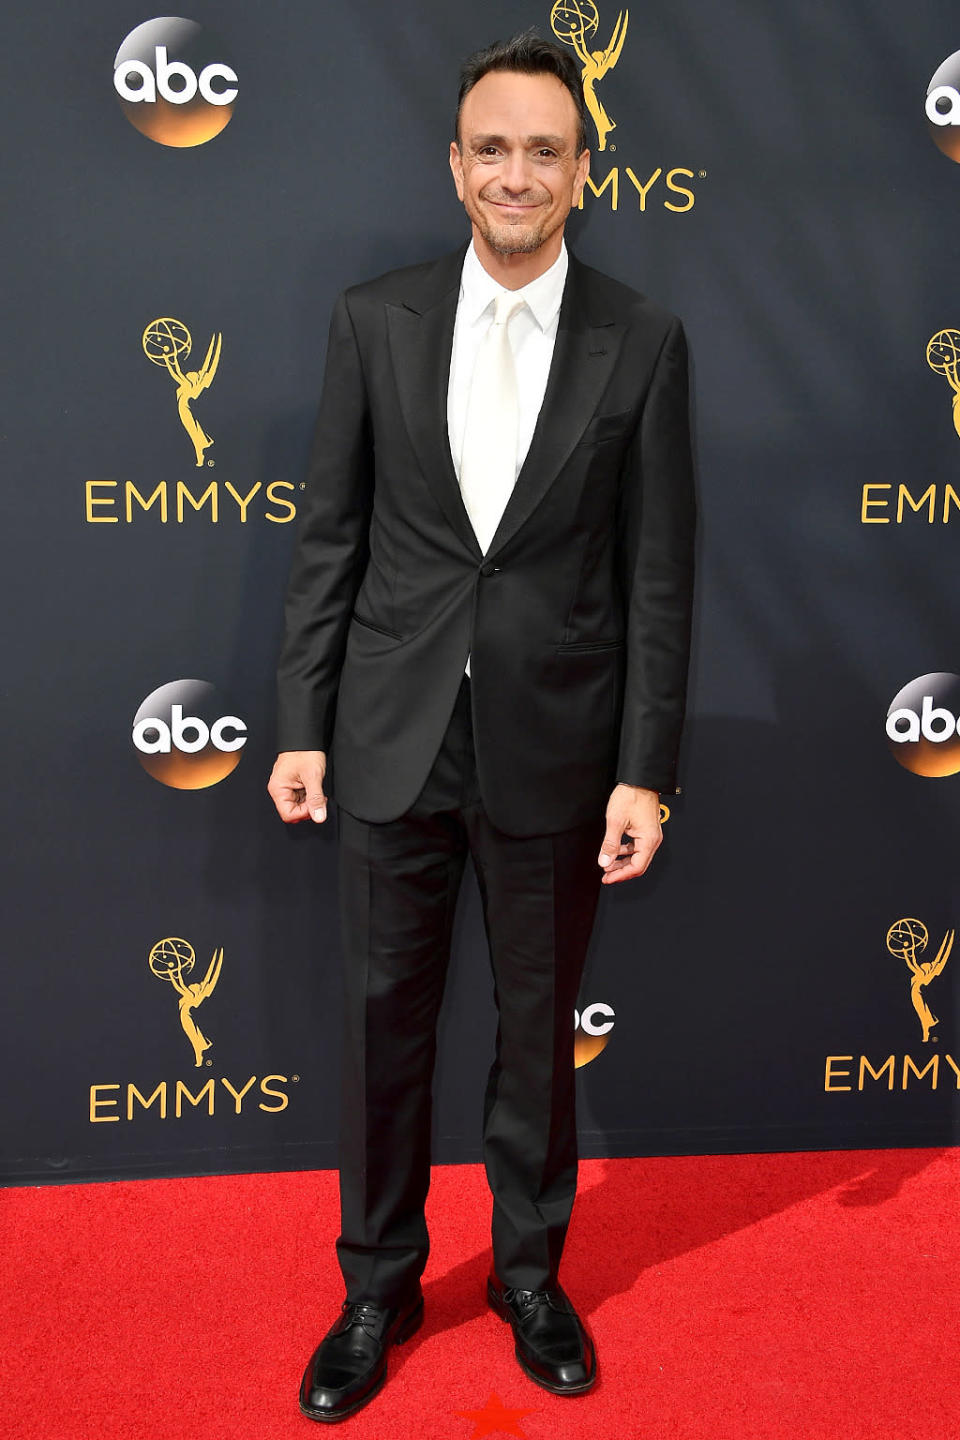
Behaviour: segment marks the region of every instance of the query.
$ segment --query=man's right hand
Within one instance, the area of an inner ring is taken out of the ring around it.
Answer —
[[[279,815],[287,824],[309,819],[321,824],[327,817],[327,802],[323,787],[326,765],[326,754],[322,751],[289,751],[278,754],[267,788]]]

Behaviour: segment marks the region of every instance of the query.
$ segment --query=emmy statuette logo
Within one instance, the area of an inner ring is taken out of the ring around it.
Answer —
[[[886,948],[890,956],[905,964],[909,978],[909,999],[920,1025],[920,1041],[926,1048],[915,1057],[909,1053],[883,1053],[883,1049],[857,1053],[851,1045],[851,1053],[825,1056],[823,1083],[824,1093],[853,1095],[923,1091],[930,1093],[945,1089],[960,1095],[960,1055],[955,1055],[937,1045],[939,1036],[933,1033],[940,1022],[930,1003],[930,996],[949,961],[955,943],[955,929],[947,929],[934,956],[924,959],[931,941],[927,926],[916,917],[904,917],[891,924],[886,933]]]
[[[593,203],[608,203],[611,213],[631,212],[643,215],[659,209],[675,214],[691,213],[696,202],[695,184],[707,178],[707,171],[684,164],[653,164],[651,158],[628,160],[629,148],[608,139],[618,126],[601,99],[597,88],[620,61],[627,34],[630,11],[620,9],[605,46],[600,45],[597,36],[608,33],[601,23],[596,0],[554,0],[548,16],[551,30],[558,42],[572,49],[579,64],[584,103],[596,134],[596,145],[591,144],[591,165],[577,209]],[[607,165],[605,175],[594,163],[599,155]]]
[[[221,352],[222,336],[217,332],[211,337],[203,363],[199,370],[183,370],[180,363],[181,357],[186,361],[192,350],[193,342],[189,330],[181,321],[168,317],[160,317],[147,324],[142,336],[143,351],[152,364],[165,368],[176,387],[176,400],[179,419],[193,446],[197,468],[203,466],[206,450],[215,443],[198,422],[192,412],[191,405],[212,383],[217,372]]]
[[[300,1083],[299,1073],[212,1074],[213,1041],[198,1024],[197,1011],[213,996],[221,976],[224,956],[223,947],[216,947],[201,978],[197,978],[196,953],[191,943],[182,937],[168,936],[156,942],[146,956],[151,975],[174,992],[179,1023],[188,1046],[175,1043],[183,1064],[186,1047],[193,1058],[192,1079],[147,1077],[142,1072],[124,1080],[97,1080],[88,1087],[87,1101],[89,1124],[165,1125],[172,1122],[192,1123],[222,1115],[255,1117],[258,1112],[271,1116],[279,1115],[290,1107],[290,1087]],[[163,1011],[172,1018],[173,1007],[164,996]]]
[[[932,1030],[939,1022],[926,999],[923,991],[943,972],[953,948],[955,933],[952,929],[946,932],[934,960],[923,961],[918,958],[927,948],[929,937],[927,927],[919,920],[910,917],[897,920],[888,931],[885,943],[891,955],[904,961],[910,973],[910,999],[921,1025],[923,1042],[928,1043]]]
[[[902,482],[897,485],[881,481],[867,481],[862,483],[860,524],[901,524],[912,521],[930,525],[951,523],[955,515],[960,515],[960,489],[948,479],[930,480],[927,474],[914,484],[914,488]],[[954,431],[960,436],[960,330],[945,327],[932,335],[926,346],[925,357],[929,369],[946,381],[951,397],[951,412]]]
[[[960,377],[957,370],[960,365],[960,332],[952,329],[943,329],[932,336],[927,345],[926,354],[927,362],[931,370],[945,378],[952,393],[952,417],[955,430],[960,436]]]
[[[212,1041],[204,1035],[196,1022],[194,1012],[213,993],[221,972],[223,957],[223,948],[215,950],[203,980],[189,983],[183,978],[195,969],[195,952],[191,944],[182,938],[168,937],[155,944],[150,952],[148,961],[151,972],[159,979],[170,983],[177,995],[180,1024],[193,1050],[196,1068],[203,1067],[205,1052],[211,1048]]]
[[[206,455],[215,442],[193,410],[217,377],[222,349],[222,333],[212,333],[200,368],[188,368],[194,340],[182,319],[160,315],[145,326],[139,339],[142,351],[149,363],[165,371],[174,387],[172,394],[166,381],[159,380],[153,392],[161,399],[164,391],[175,402],[177,416],[190,445],[183,444],[181,456],[193,455],[192,480],[154,475],[149,479],[87,479],[83,484],[85,521],[90,525],[134,525],[142,522],[165,526],[206,522],[215,526],[235,519],[244,526],[254,517],[275,525],[286,525],[297,516],[296,493],[306,487],[284,479],[240,479],[235,470],[229,477],[196,476],[196,468],[212,467],[217,463]],[[148,469],[163,457],[146,452],[143,457]]]
[[[204,144],[220,133],[231,119],[238,94],[238,78],[234,69],[224,62],[223,42],[193,21],[179,17],[158,17],[145,22],[127,34],[114,59],[114,87],[127,120],[140,132],[157,143],[174,148],[188,148]]]
[[[581,65],[581,77],[584,100],[595,126],[599,152],[605,151],[609,133],[616,128],[616,121],[610,117],[596,91],[596,86],[618,62],[626,36],[629,12],[620,10],[607,47],[591,50],[589,46],[599,29],[599,14],[594,0],[556,0],[550,15],[551,28],[558,41],[572,47]]]

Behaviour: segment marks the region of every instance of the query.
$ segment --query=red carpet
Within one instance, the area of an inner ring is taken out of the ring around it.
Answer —
[[[960,1151],[899,1151],[585,1162],[563,1278],[597,1340],[602,1379],[582,1398],[556,1399],[527,1381],[513,1361],[508,1330],[483,1305],[489,1201],[479,1167],[437,1169],[430,1209],[434,1248],[425,1282],[427,1322],[412,1343],[392,1352],[391,1380],[371,1405],[334,1431],[299,1417],[296,1394],[302,1366],[342,1298],[331,1245],[337,1229],[334,1174],[285,1174],[6,1190],[0,1197],[4,1218],[1,1435],[34,1440],[306,1440],[327,1433],[372,1440],[477,1440],[487,1435],[559,1440],[574,1436],[703,1440],[779,1437],[792,1440],[947,1440],[960,1434],[960,1234],[956,1218]]]

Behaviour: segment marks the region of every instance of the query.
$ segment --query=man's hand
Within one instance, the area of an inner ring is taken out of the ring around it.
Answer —
[[[618,783],[612,792],[606,810],[606,832],[597,862],[603,869],[602,884],[613,884],[644,874],[662,841],[659,795],[657,791]],[[623,842],[624,833],[631,838]]]
[[[278,754],[267,788],[279,815],[287,823],[295,823],[309,818],[320,824],[327,818],[327,804],[323,784],[326,767],[326,754],[322,751],[289,751]]]

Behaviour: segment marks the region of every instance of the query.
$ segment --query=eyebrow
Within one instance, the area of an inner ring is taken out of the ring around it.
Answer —
[[[571,142],[561,136],[553,135],[534,135],[523,138],[522,142],[526,147],[542,145],[560,149]],[[475,147],[490,144],[497,144],[502,145],[508,142],[510,137],[496,134],[481,134],[479,135],[469,135],[468,140],[470,145]]]

